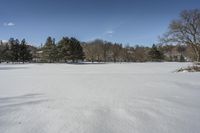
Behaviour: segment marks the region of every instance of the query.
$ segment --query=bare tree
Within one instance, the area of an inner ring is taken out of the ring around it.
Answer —
[[[121,50],[122,52],[122,45],[120,45],[115,43],[112,47],[113,59],[114,62],[119,61],[120,53]]]
[[[196,57],[196,61],[200,62],[200,9],[195,9],[193,10],[185,10],[181,12],[180,17],[179,19],[172,21],[169,27],[169,31],[165,34],[164,38],[162,38],[162,41],[167,42],[171,42],[185,44],[191,47],[192,47]]]

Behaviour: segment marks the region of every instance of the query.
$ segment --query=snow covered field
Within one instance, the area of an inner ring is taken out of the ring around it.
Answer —
[[[183,66],[187,66],[187,63],[133,63],[131,64],[93,64],[81,65],[59,64],[30,64],[12,65],[0,64],[0,133],[200,133],[200,73],[174,73],[175,70]]]

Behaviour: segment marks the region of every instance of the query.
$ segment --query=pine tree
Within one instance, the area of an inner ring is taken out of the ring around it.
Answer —
[[[64,62],[68,62],[66,61],[69,60],[70,53],[69,51],[70,43],[70,39],[68,37],[64,37],[59,41],[58,46],[58,54],[59,52],[58,57],[60,60],[64,60]]]
[[[77,39],[73,38],[63,37],[62,40],[60,40],[58,44],[58,48],[59,58],[65,61],[65,62],[70,61],[72,61],[74,64],[74,62],[78,62],[78,60],[82,60],[84,59],[84,55],[82,46],[81,46],[79,41]]]
[[[154,43],[151,49],[148,54],[150,58],[151,61],[161,61],[163,59],[163,55],[157,48],[155,44]]]
[[[75,38],[71,38],[70,41],[69,53],[70,53],[69,59],[72,60],[73,64],[74,62],[78,62],[78,60],[83,60],[84,59],[84,55],[82,46],[81,46],[79,41]]]
[[[46,42],[43,48],[42,47],[43,51],[43,59],[48,62],[53,63],[51,62],[55,62],[57,55],[57,50],[55,42],[55,39],[53,39],[50,37],[48,37]]]
[[[28,45],[27,47],[26,42],[24,38],[21,42],[20,47],[19,55],[20,57],[20,61],[24,62],[23,63],[27,61],[30,61],[32,59],[32,55],[31,55],[29,50],[28,49]]]
[[[18,39],[14,40],[14,38],[10,38],[9,42],[11,49],[10,48],[11,52],[11,61],[14,62],[18,62],[19,60],[19,54],[20,48],[19,44],[20,44]]]
[[[2,44],[2,41],[0,41],[0,64],[2,62],[3,58],[3,50],[4,48]]]
[[[2,51],[2,60],[8,62],[12,60],[12,53],[10,49],[8,44],[6,44],[5,43],[4,48]]]

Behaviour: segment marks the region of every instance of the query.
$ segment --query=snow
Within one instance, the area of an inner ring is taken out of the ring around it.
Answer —
[[[175,71],[179,68],[188,66],[191,63],[123,63],[121,64],[80,64],[78,65],[68,64],[0,64],[0,133],[200,133],[200,73],[176,73]]]

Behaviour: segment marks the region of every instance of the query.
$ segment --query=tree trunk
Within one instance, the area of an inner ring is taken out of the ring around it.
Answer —
[[[198,51],[197,58],[197,60],[195,61],[200,62],[200,51]]]
[[[196,57],[196,61],[199,62],[200,60],[200,49],[199,49],[197,44],[189,43],[189,44],[192,48],[194,52]]]

